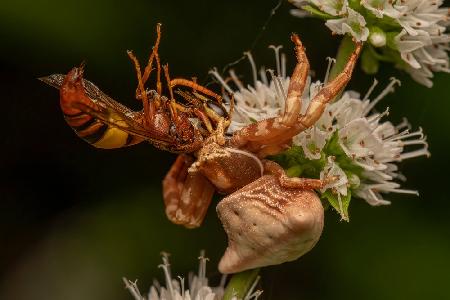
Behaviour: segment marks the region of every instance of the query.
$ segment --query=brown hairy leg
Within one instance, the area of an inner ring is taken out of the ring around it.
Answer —
[[[179,155],[169,171],[163,181],[163,196],[166,207],[166,214],[171,222],[182,225],[188,228],[194,228],[200,226],[205,216],[215,190],[213,186],[204,176],[197,172],[193,173],[188,173],[188,169],[193,162],[193,159],[186,155]]]
[[[172,80],[171,80],[169,84],[170,87],[180,86],[184,86],[192,88],[195,91],[197,91],[209,96],[212,97],[218,101],[216,102],[222,103],[222,97],[219,95],[197,83],[193,81],[181,78],[176,78]]]
[[[137,78],[138,82],[138,86],[137,91],[139,91],[140,98],[142,99],[144,111],[145,119],[145,121],[150,123],[152,119],[155,114],[155,111],[154,102],[150,102],[147,97],[147,93],[146,93],[142,76],[140,64],[135,56],[132,51],[128,50],[127,53],[129,57],[132,61],[134,65]]]
[[[153,69],[152,67],[153,61],[157,55],[161,37],[161,23],[158,23],[156,28],[157,34],[157,38],[155,44],[152,49],[147,65],[144,70],[144,72],[142,78],[144,84],[146,83],[149,77],[151,72]],[[136,93],[139,92],[137,88]]]
[[[160,42],[161,36],[161,25],[159,22],[156,27],[157,36],[155,44],[153,47],[146,66],[143,73],[141,75],[142,87],[144,87],[150,75],[153,70],[153,60],[156,59],[158,64],[158,71],[157,88],[161,86],[160,79],[160,70],[158,50]],[[143,99],[144,96],[140,85],[139,83],[136,89],[135,94],[136,99]],[[129,56],[131,51],[127,51],[128,55],[132,60],[136,67],[137,58]],[[159,106],[159,99],[154,99],[157,108]],[[148,94],[148,91],[144,90],[145,94]],[[140,65],[139,67],[139,74],[140,72]]]

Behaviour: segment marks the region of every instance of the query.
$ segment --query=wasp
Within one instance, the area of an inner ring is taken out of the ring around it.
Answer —
[[[55,74],[38,79],[60,90],[60,105],[66,121],[79,137],[98,148],[111,149],[134,145],[147,140],[156,147],[160,149],[176,153],[192,153],[201,148],[205,137],[214,130],[218,119],[228,115],[221,102],[222,97],[192,81],[181,79],[170,79],[168,64],[161,66],[158,50],[161,37],[161,24],[158,24],[156,41],[146,66],[143,72],[137,59],[131,50],[126,52],[134,65],[138,82],[136,90],[136,98],[142,102],[144,108],[140,111],[134,111],[108,96],[90,81],[83,79],[84,69],[84,64],[71,70],[67,75]],[[147,90],[145,86],[153,69],[153,62],[156,61],[157,81],[155,90]],[[164,71],[169,97],[162,95],[163,86],[161,76]],[[190,87],[192,91],[173,90],[175,86]],[[174,94],[179,94],[186,103],[182,104],[176,100]]]

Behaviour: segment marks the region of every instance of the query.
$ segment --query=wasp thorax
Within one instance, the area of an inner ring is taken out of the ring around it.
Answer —
[[[219,270],[223,273],[234,273],[263,266],[279,264],[297,259],[312,249],[321,236],[324,220],[323,208],[319,198],[313,190],[291,189],[282,187],[276,177],[272,175],[266,175],[246,186],[237,192],[226,197],[217,205],[217,211],[229,239],[229,244],[219,264]]]

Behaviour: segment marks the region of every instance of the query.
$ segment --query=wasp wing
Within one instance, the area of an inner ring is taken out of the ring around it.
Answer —
[[[162,134],[151,128],[144,126],[140,121],[143,117],[143,112],[134,111],[123,105],[110,97],[103,92],[94,84],[86,79],[82,79],[83,81],[84,92],[89,99],[98,106],[98,109],[94,109],[80,102],[74,103],[74,107],[93,117],[98,119],[106,124],[113,126],[130,134],[138,136],[162,147],[173,142],[173,140],[168,136],[163,136]],[[66,75],[62,74],[54,74],[49,76],[38,78],[38,79],[51,86],[59,90],[64,82]]]

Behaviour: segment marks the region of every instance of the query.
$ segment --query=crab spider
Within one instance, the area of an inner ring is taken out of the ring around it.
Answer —
[[[219,270],[223,273],[233,273],[253,268],[295,260],[310,250],[317,243],[323,228],[323,208],[319,198],[314,191],[323,187],[336,178],[329,178],[324,180],[303,178],[289,178],[281,167],[274,162],[266,160],[265,157],[279,153],[289,147],[294,136],[315,124],[324,111],[327,104],[334,99],[350,80],[355,65],[363,44],[357,43],[342,72],[324,86],[311,101],[304,115],[300,114],[302,106],[301,96],[305,88],[309,70],[309,63],[303,46],[298,36],[294,34],[290,37],[295,46],[297,64],[291,77],[285,102],[285,109],[280,115],[254,123],[232,133],[231,138],[224,135],[228,121],[224,119],[219,121],[216,129],[204,142],[202,147],[192,156],[180,154],[163,181],[163,190],[167,216],[172,222],[192,229],[201,225],[215,191],[228,195],[217,205],[217,212],[229,238],[229,245],[219,264]]]

